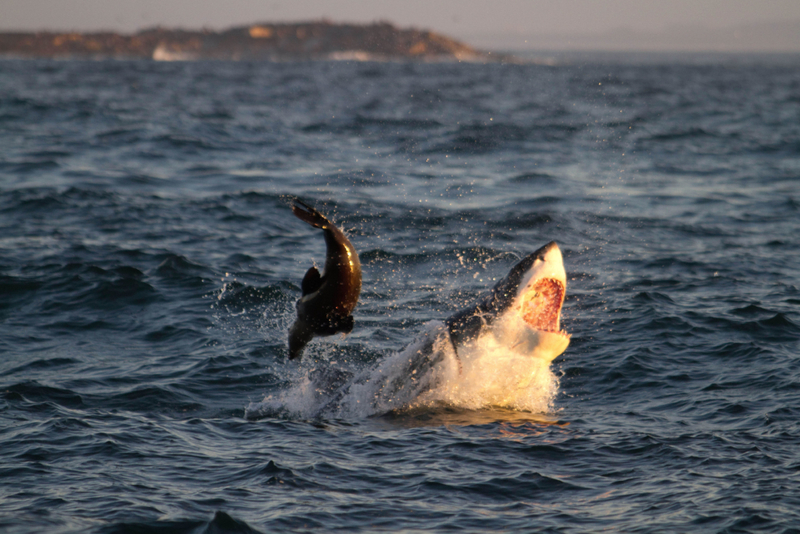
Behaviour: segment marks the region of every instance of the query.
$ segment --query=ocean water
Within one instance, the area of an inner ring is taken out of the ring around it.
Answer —
[[[800,532],[800,56],[591,56],[539,65],[312,62],[283,63],[0,60],[0,531],[75,533],[336,531],[341,532]],[[518,259],[553,239],[562,247],[568,282],[562,325],[572,336],[571,345],[549,368],[486,346],[473,373],[457,374],[443,362],[410,371],[405,356],[446,317],[492,286]],[[290,214],[294,196],[317,206],[347,232],[362,258],[363,289],[352,334],[314,340],[299,363],[287,361],[287,333],[305,269],[324,260],[323,236]]]

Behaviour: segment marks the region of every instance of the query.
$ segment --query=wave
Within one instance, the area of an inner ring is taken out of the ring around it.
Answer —
[[[258,534],[262,532],[251,527],[244,521],[237,519],[223,511],[216,511],[212,520],[160,520],[115,522],[110,525],[90,530],[97,534],[135,534],[145,532],[156,534]]]
[[[445,153],[450,154],[482,154],[499,150],[515,150],[526,144],[535,143],[568,142],[582,129],[575,125],[559,123],[545,124],[520,125],[514,123],[492,122],[491,124],[477,123],[459,126],[455,131],[450,133],[445,141],[435,141],[420,151],[427,154]]]
[[[441,128],[442,124],[435,119],[413,118],[375,117],[357,115],[354,117],[328,120],[305,125],[300,129],[306,133],[347,133],[361,135],[366,133],[379,134],[386,134],[386,130],[394,130],[396,135],[401,130],[415,131]]]

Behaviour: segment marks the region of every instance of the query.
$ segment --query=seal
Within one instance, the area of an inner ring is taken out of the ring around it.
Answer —
[[[357,304],[361,289],[361,267],[357,252],[344,233],[318,211],[302,201],[295,199],[292,211],[301,220],[316,228],[322,229],[326,244],[326,259],[322,275],[313,265],[306,273],[301,283],[302,297],[296,302],[297,317],[289,332],[289,360],[301,357],[304,348],[314,337],[333,335],[337,333],[350,333],[354,325],[353,310]]]

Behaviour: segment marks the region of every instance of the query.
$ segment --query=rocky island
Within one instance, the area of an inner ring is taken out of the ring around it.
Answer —
[[[488,61],[502,59],[491,54],[477,51],[462,43],[430,31],[398,28],[389,23],[382,22],[365,25],[351,24],[336,24],[323,20],[309,23],[266,23],[232,28],[222,31],[203,30],[199,31],[157,28],[143,30],[133,34],[121,34],[112,32],[76,33],[38,32],[34,33],[14,32],[0,33],[0,55],[21,58],[68,58],[83,59],[106,58],[167,60],[299,60],[340,59],[359,60]]]

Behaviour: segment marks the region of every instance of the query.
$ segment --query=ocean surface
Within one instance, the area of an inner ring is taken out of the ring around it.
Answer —
[[[800,532],[800,56],[605,56],[536,64],[300,62],[295,63],[0,60],[0,531],[4,533],[438,532]],[[548,367],[530,370],[524,361],[487,351],[484,374],[466,381],[456,373],[439,389],[405,387],[419,382],[399,364],[418,338],[492,286],[519,259],[553,239],[562,247],[568,282],[561,326],[572,335],[570,347]],[[287,360],[287,336],[304,271],[325,261],[322,234],[291,215],[295,196],[315,206],[346,231],[361,257],[364,284],[351,335],[314,339],[299,362]],[[332,391],[356,377],[362,382],[334,399]],[[366,387],[389,375],[395,388]]]

